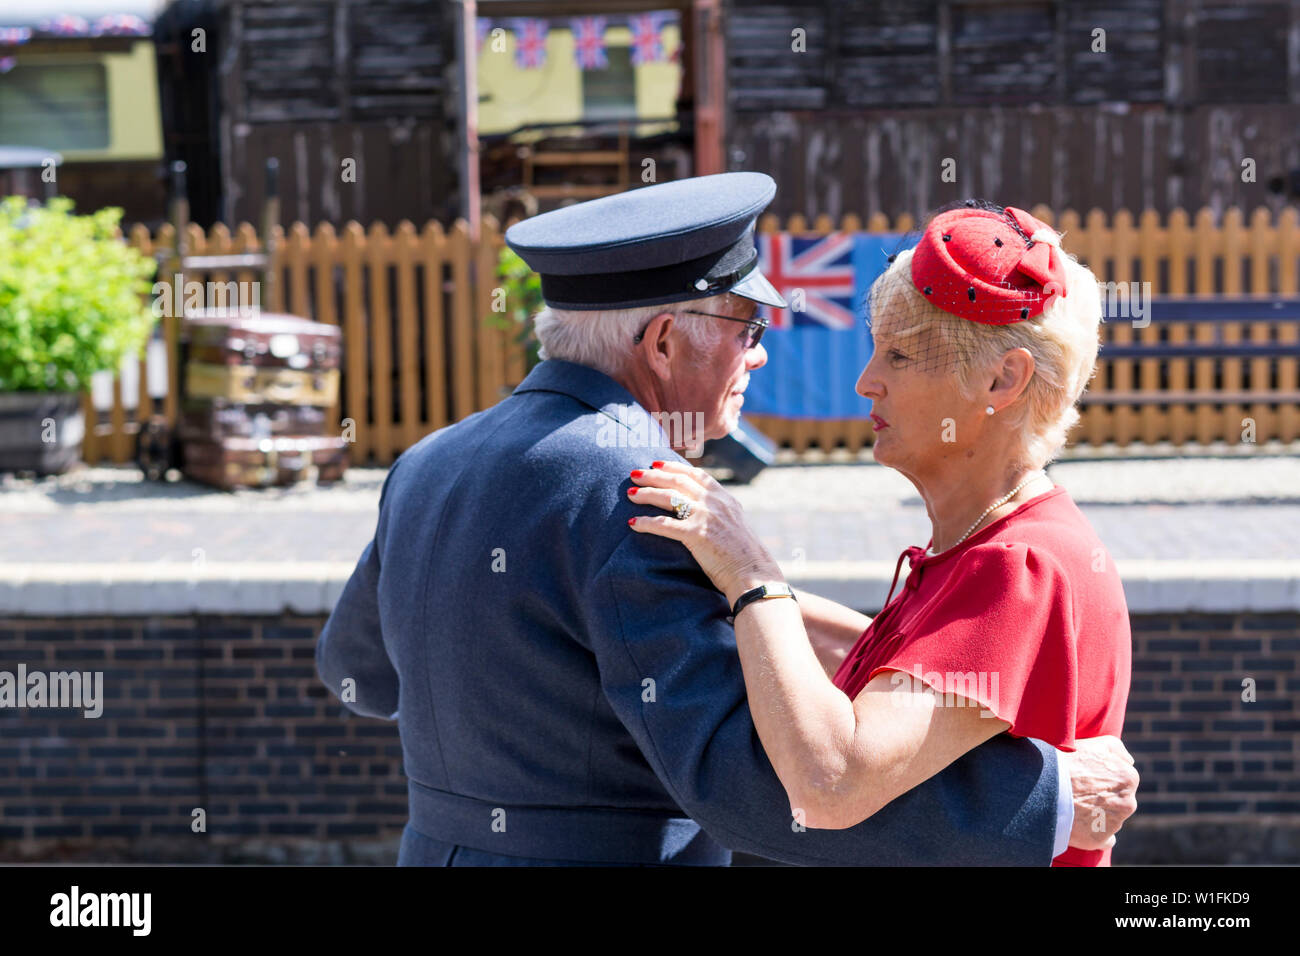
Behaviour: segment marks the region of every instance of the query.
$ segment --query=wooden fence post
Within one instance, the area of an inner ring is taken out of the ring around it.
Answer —
[[[367,400],[371,393],[368,376],[369,337],[367,333],[368,322],[363,303],[363,264],[366,253],[367,239],[359,223],[350,220],[344,228],[343,247],[344,357],[347,369],[347,386],[346,405],[349,417],[353,419],[355,439],[349,460],[355,465],[361,464],[372,454],[376,453],[372,424]]]
[[[424,327],[424,359],[426,371],[426,390],[425,401],[426,427],[431,431],[439,429],[450,423],[448,414],[447,387],[448,372],[446,342],[446,323],[444,303],[444,268],[446,261],[446,243],[442,228],[436,221],[430,221],[426,226],[420,239],[419,254],[423,269]]]
[[[397,356],[401,421],[401,443],[404,450],[415,443],[424,435],[420,419],[419,379],[418,312],[415,289],[415,265],[418,254],[418,239],[413,222],[402,220],[393,238],[396,274],[398,331]]]
[[[1112,285],[1107,287],[1115,291],[1117,299],[1130,295],[1137,240],[1131,213],[1122,208],[1113,215],[1109,242],[1106,246],[1112,258],[1110,274]],[[1129,444],[1135,438],[1137,431],[1136,413],[1131,405],[1121,404],[1113,408],[1113,432],[1110,437],[1121,446]],[[1130,358],[1114,362],[1113,390],[1130,394],[1134,388],[1134,363]],[[1134,342],[1134,328],[1131,318],[1131,309],[1127,309],[1129,317],[1116,320],[1111,328],[1112,340],[1123,346]],[[1094,241],[1094,254],[1101,252]]]
[[[1223,244],[1222,273],[1224,294],[1238,296],[1244,292],[1241,269],[1245,242],[1241,210],[1235,207],[1227,210],[1219,231]],[[1225,403],[1218,419],[1215,438],[1233,445],[1240,442],[1245,410],[1240,403]],[[1244,358],[1224,356],[1221,360],[1221,387],[1226,393],[1241,393],[1244,385],[1243,378]],[[1221,329],[1222,343],[1229,346],[1241,344],[1242,338],[1242,323],[1235,321],[1223,322]]]
[[[1096,208],[1088,212],[1084,228],[1071,228],[1070,234],[1079,236],[1071,248],[1092,270],[1103,287],[1109,280],[1107,265],[1110,235],[1105,223],[1105,214]],[[1097,446],[1115,440],[1114,418],[1111,408],[1103,402],[1089,405],[1085,413],[1085,433],[1089,443]],[[1100,364],[1089,390],[1095,395],[1103,395],[1114,390],[1110,380],[1113,373],[1114,362],[1106,358]],[[1115,341],[1115,323],[1108,322],[1102,325],[1101,338],[1103,345]],[[1062,224],[1070,221],[1063,215]]]
[[[1169,284],[1165,291],[1174,295],[1185,296],[1192,292],[1188,271],[1188,263],[1192,253],[1192,237],[1188,214],[1183,208],[1175,208],[1167,219],[1167,256]],[[1176,445],[1184,444],[1194,433],[1194,413],[1183,402],[1169,406],[1169,438]],[[1170,391],[1184,393],[1191,389],[1191,362],[1187,357],[1179,356],[1166,359],[1168,387]],[[1187,323],[1175,322],[1169,330],[1168,340],[1173,346],[1186,345],[1190,339]]]
[[[1216,228],[1211,210],[1203,208],[1196,214],[1194,232],[1195,266],[1195,287],[1198,295],[1211,295],[1217,291],[1215,274],[1216,258],[1221,246],[1221,236]],[[1217,436],[1220,419],[1210,404],[1202,402],[1195,408],[1196,436],[1198,443],[1209,444]],[[1194,390],[1204,395],[1215,391],[1215,358],[1195,358],[1194,363]],[[1194,342],[1213,345],[1215,330],[1211,323],[1196,323]]]
[[[371,225],[367,238],[366,262],[370,292],[371,392],[374,420],[373,429],[374,453],[378,464],[389,464],[393,459],[392,339],[392,316],[390,310],[388,282],[388,269],[392,247],[386,227],[379,221]]]
[[[1277,231],[1272,227],[1269,210],[1261,207],[1253,212],[1247,240],[1250,265],[1250,293],[1256,296],[1265,295],[1269,289],[1271,255],[1276,246]],[[1251,358],[1249,365],[1250,392],[1261,397],[1250,405],[1249,413],[1255,422],[1255,442],[1262,442],[1276,438],[1278,433],[1279,418],[1268,403],[1267,396],[1270,386],[1272,360],[1267,357]],[[1250,342],[1257,344],[1268,344],[1271,336],[1272,322],[1255,322],[1249,326]],[[1238,424],[1238,435],[1232,441],[1240,443],[1242,426]]]
[[[472,314],[475,298],[471,284],[470,262],[472,257],[471,242],[467,224],[462,220],[457,220],[448,236],[448,251],[451,268],[452,312],[450,319],[451,353],[448,373],[451,380],[452,417],[456,422],[475,411],[474,371],[474,324]]]
[[[311,316],[316,322],[334,326],[340,326],[336,300],[335,269],[339,254],[339,245],[333,225],[327,222],[318,225],[314,236],[310,239],[309,260],[314,273],[315,285],[315,308]],[[327,413],[330,433],[334,434],[334,429],[341,429],[341,404],[343,397],[342,392]],[[250,225],[248,233],[255,237]],[[346,335],[346,331],[341,329],[341,334]]]
[[[1147,325],[1139,330],[1139,341],[1145,346],[1156,346],[1159,341],[1160,329],[1150,313],[1152,295],[1160,290],[1159,262],[1164,251],[1164,231],[1160,228],[1159,217],[1155,210],[1147,209],[1139,217],[1137,248],[1139,276],[1138,298],[1148,310],[1145,319]],[[1139,432],[1144,443],[1153,444],[1166,437],[1167,416],[1155,404],[1143,404],[1139,410]],[[1138,364],[1138,388],[1144,393],[1159,391],[1161,359],[1156,358],[1142,358]]]
[[[1277,226],[1278,273],[1278,290],[1281,295],[1295,296],[1300,290],[1297,280],[1297,261],[1300,256],[1300,216],[1294,206],[1288,206],[1280,215]],[[1280,391],[1293,393],[1300,389],[1300,323],[1289,322],[1280,324],[1279,343],[1292,345],[1290,356],[1278,358],[1278,387]],[[1300,406],[1295,403],[1281,404],[1279,419],[1279,438],[1286,443],[1300,438]]]

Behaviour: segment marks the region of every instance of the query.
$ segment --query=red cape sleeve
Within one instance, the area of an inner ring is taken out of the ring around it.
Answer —
[[[907,672],[942,693],[964,697],[1011,724],[1010,732],[1018,736],[1038,738],[1066,750],[1074,750],[1077,685],[1076,635],[1068,581],[1058,563],[1047,554],[1017,543],[994,542],[973,547],[959,557],[943,589],[910,625],[908,637],[889,659],[873,668],[872,676],[886,669]]]

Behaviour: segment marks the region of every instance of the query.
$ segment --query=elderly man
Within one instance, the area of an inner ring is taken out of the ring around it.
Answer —
[[[324,682],[357,714],[399,720],[411,808],[397,862],[412,865],[728,864],[733,849],[800,864],[1047,864],[1068,845],[1104,847],[1135,807],[1132,761],[1113,737],[1084,742],[1068,757],[1040,741],[996,736],[851,830],[816,830],[802,826],[759,742],[749,710],[727,602],[678,542],[632,533],[629,472],[650,459],[678,459],[699,437],[678,426],[698,421],[704,438],[723,436],[736,424],[749,375],[765,363],[758,306],[786,304],[756,268],[753,221],[776,193],[770,177],[738,172],[654,186],[548,213],[513,227],[506,240],[541,276],[546,309],[535,322],[545,359],[506,401],[420,440],[395,463],[382,490],[378,525],[319,640],[316,662]],[[810,595],[798,595],[809,637],[827,668],[837,665],[869,621],[862,614]]]

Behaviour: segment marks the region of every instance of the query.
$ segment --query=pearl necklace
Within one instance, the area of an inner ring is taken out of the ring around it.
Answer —
[[[969,536],[990,513],[1011,499],[1023,488],[1038,477],[1046,477],[1046,472],[1039,470],[1032,473],[1009,493],[996,501],[985,510],[967,530],[948,550],[957,547]],[[927,547],[925,554],[934,554],[932,548]]]

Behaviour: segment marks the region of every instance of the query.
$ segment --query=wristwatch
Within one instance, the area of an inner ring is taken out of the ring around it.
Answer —
[[[733,621],[743,609],[755,601],[777,598],[789,598],[798,602],[791,587],[784,582],[761,585],[743,593],[737,600],[732,609],[732,615]]]

